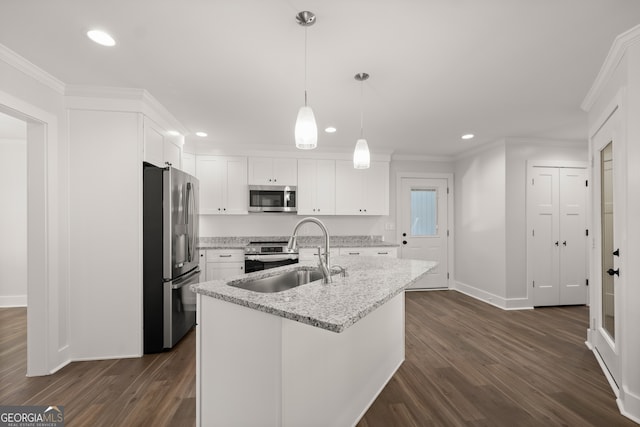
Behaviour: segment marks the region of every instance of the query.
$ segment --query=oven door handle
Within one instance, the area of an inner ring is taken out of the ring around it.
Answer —
[[[258,261],[266,263],[275,262],[279,262],[287,260],[294,260],[298,259],[298,255],[275,256],[248,255],[244,260],[253,261]]]

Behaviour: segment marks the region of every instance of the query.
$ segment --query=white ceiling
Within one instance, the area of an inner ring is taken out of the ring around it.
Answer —
[[[320,129],[332,124],[339,130],[334,134],[319,133],[319,147],[351,151],[360,132],[360,84],[352,78],[359,71],[372,74],[364,87],[364,131],[372,152],[383,149],[406,155],[453,156],[473,146],[505,137],[586,140],[586,115],[578,108],[595,78],[615,37],[640,22],[640,0],[253,0],[108,0],[5,1],[0,2],[0,42],[67,84],[147,88],[189,131],[187,142],[199,139],[192,134],[200,130],[208,132],[207,144],[233,147],[292,145],[295,117],[304,100],[304,29],[295,22],[296,12],[308,9],[317,15],[317,23],[308,29],[308,93]],[[95,26],[109,31],[119,44],[113,48],[100,47],[87,39],[84,33]],[[459,137],[470,131],[478,136],[471,142],[462,142]]]

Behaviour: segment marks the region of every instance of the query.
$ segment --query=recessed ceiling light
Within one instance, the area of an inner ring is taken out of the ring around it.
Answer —
[[[87,36],[93,41],[101,45],[110,47],[116,44],[115,40],[107,33],[103,31],[99,30],[91,30],[87,32]]]
[[[196,132],[195,135],[199,137],[206,137],[209,135],[205,132]]]
[[[328,133],[335,133],[337,129],[335,127],[331,126],[330,126],[326,128],[325,127],[325,132]]]
[[[172,136],[178,136],[181,134],[177,131],[173,130],[169,130],[167,133]]]
[[[474,134],[464,134],[466,135],[462,135],[461,139],[465,140],[469,140],[473,138],[474,138]]]

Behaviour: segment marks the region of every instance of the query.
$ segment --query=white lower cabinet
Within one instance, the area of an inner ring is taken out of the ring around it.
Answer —
[[[355,256],[373,256],[392,257],[397,258],[397,247],[352,247],[350,248],[340,248],[339,253],[340,255]]]
[[[299,261],[301,262],[314,261],[318,262],[317,247],[313,248],[299,248]],[[339,248],[330,248],[330,259],[334,257],[339,255]],[[321,250],[322,254],[324,254],[324,250]]]
[[[244,250],[240,249],[209,249],[205,251],[205,275],[206,281],[222,279],[243,274],[245,273],[244,268]]]

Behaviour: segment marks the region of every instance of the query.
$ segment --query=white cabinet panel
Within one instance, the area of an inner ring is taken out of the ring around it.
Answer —
[[[194,154],[188,153],[183,153],[182,156],[182,170],[185,172],[190,174],[194,176],[196,175],[196,157]]]
[[[174,167],[182,170],[182,150],[180,144],[176,141],[175,141],[170,137],[165,137],[163,145],[164,151],[164,162],[169,163]]]
[[[161,131],[153,122],[146,118],[144,120],[144,160],[147,162],[159,167],[164,167],[164,137]]]
[[[397,247],[352,247],[350,248],[340,248],[340,255],[357,256],[371,256],[392,257],[397,258]]]
[[[370,169],[354,169],[351,161],[337,160],[336,165],[336,173],[335,192],[336,214],[341,215],[389,215],[389,164],[385,162],[371,162]]]
[[[180,138],[170,136],[163,128],[147,117],[144,117],[143,126],[143,159],[147,162],[160,167],[164,167],[169,162],[174,168],[182,169],[182,144]]]
[[[301,262],[314,261],[318,261],[317,247],[315,248],[299,248],[299,261]],[[330,259],[340,254],[339,248],[330,248]],[[324,254],[324,250],[321,250],[321,253]]]
[[[250,185],[290,185],[295,186],[297,183],[297,163],[296,159],[288,158],[271,158],[251,157],[249,160],[249,176],[248,181]]]
[[[196,156],[196,175],[200,181],[200,214],[248,214],[247,161],[245,157],[203,156]]]
[[[297,189],[298,211],[298,215],[331,215],[335,214],[335,160],[322,160],[298,159],[298,184]]]
[[[216,280],[244,274],[244,251],[241,249],[207,249],[205,254],[206,264],[206,280]]]

